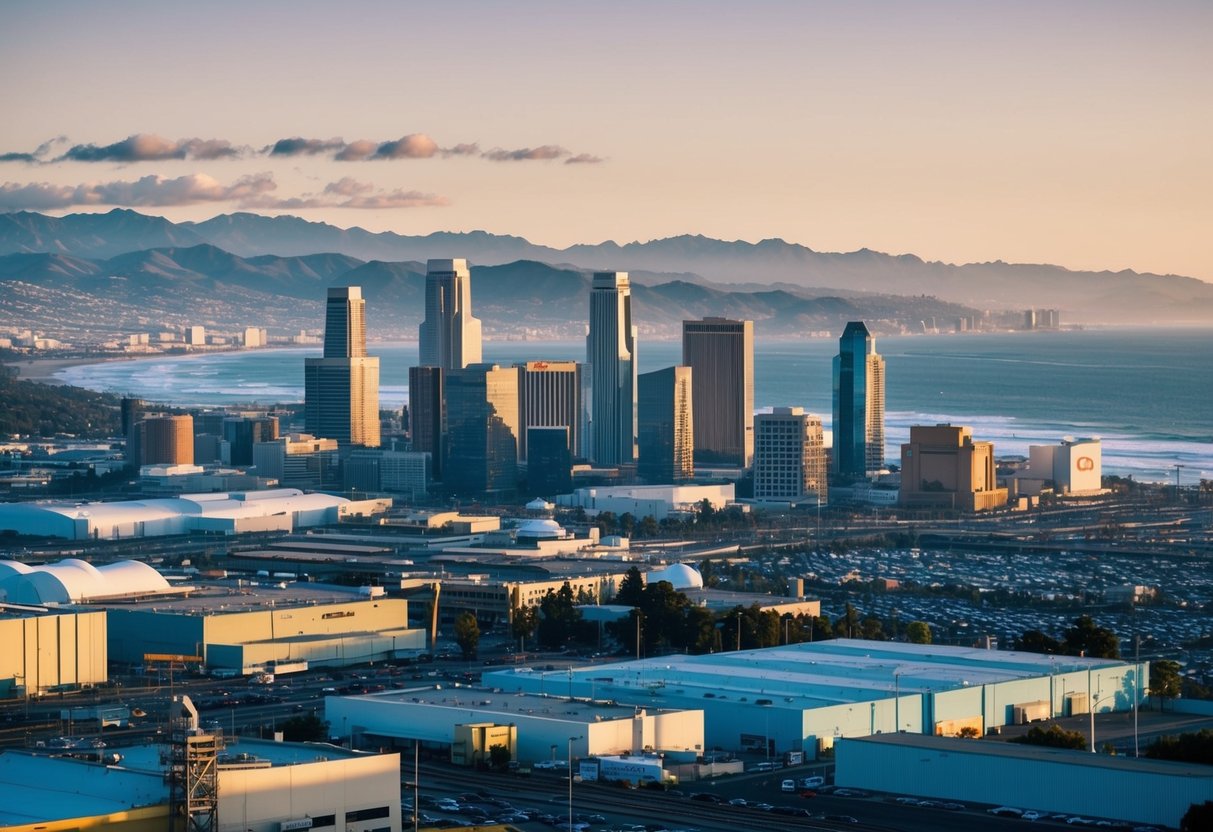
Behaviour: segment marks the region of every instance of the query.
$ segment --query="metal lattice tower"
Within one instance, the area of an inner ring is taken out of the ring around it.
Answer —
[[[170,718],[170,744],[166,762],[170,794],[169,832],[215,832],[218,828],[218,758],[224,744],[221,732],[206,732],[199,729],[197,712],[187,696],[174,697],[173,712]]]

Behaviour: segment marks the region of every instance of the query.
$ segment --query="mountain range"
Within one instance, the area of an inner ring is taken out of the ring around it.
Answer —
[[[475,267],[476,307],[483,310],[491,289],[478,283],[495,274],[483,268],[528,263],[527,280],[538,279],[555,291],[574,291],[556,275],[582,274],[594,270],[627,270],[643,284],[678,283],[682,288],[665,291],[680,297],[696,285],[714,302],[756,304],[756,313],[769,308],[775,330],[808,322],[825,310],[802,302],[830,298],[854,303],[870,292],[885,298],[928,296],[942,301],[941,315],[952,305],[982,310],[1010,310],[1047,307],[1061,309],[1063,323],[1205,323],[1213,321],[1213,285],[1190,277],[1136,273],[1071,271],[1058,266],[995,262],[960,265],[925,261],[913,255],[890,255],[866,249],[847,253],[825,253],[776,239],[754,243],[685,236],[622,245],[611,242],[558,249],[531,243],[523,238],[479,231],[412,236],[339,227],[294,217],[233,213],[194,223],[177,223],[121,208],[102,214],[78,214],[56,217],[30,212],[0,214],[0,255],[55,254],[69,259],[48,266],[53,270],[128,268],[115,257],[139,256],[138,274],[174,274],[199,286],[206,282],[198,275],[303,299],[305,287],[337,279],[356,268],[402,302],[416,287],[406,288],[406,275],[415,275],[430,257],[466,257]],[[746,313],[724,305],[714,313],[738,317]],[[890,317],[905,321],[920,313],[908,310]],[[159,251],[160,262],[142,253]],[[91,260],[95,267],[80,267],[79,260]],[[399,284],[389,288],[389,272]],[[652,308],[654,325],[661,312]],[[6,261],[6,274],[16,266]]]

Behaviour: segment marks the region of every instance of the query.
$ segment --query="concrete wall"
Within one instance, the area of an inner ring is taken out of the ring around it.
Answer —
[[[278,832],[281,822],[334,815],[333,832],[365,832],[386,828],[393,832],[401,831],[399,754],[378,754],[363,757],[331,759],[327,761],[257,769],[221,769],[219,777],[220,806],[218,832]],[[359,820],[349,820],[348,813],[387,807],[387,817]],[[330,827],[312,826],[318,832],[329,832]]]
[[[300,640],[273,640],[248,644],[231,645],[210,643],[207,648],[207,659],[209,667],[238,669],[248,674],[270,662],[307,661],[312,666],[333,667],[391,659],[398,650],[423,651],[427,646],[426,633],[423,629],[397,629],[350,635],[338,635]]]
[[[16,696],[21,685],[29,695],[62,686],[95,685],[106,681],[108,657],[106,613],[97,611],[0,619],[0,697]]]

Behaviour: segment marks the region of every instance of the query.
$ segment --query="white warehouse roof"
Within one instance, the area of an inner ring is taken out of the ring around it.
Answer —
[[[702,589],[704,585],[702,575],[695,569],[687,564],[675,563],[662,569],[648,572],[646,576],[646,582],[652,584],[662,581],[669,582],[676,590],[691,589]]]
[[[123,561],[98,567],[78,559],[67,559],[54,564],[31,566],[13,561],[0,561],[0,598],[10,603],[29,604],[80,603],[95,599],[160,593],[172,591],[166,579],[146,563],[135,561]]]
[[[72,539],[106,539],[181,534],[197,531],[227,532],[281,530],[337,522],[342,507],[351,503],[347,499],[326,494],[305,492],[289,488],[245,492],[189,494],[174,498],[85,503],[61,500],[0,504],[0,530],[35,536],[48,536]]]

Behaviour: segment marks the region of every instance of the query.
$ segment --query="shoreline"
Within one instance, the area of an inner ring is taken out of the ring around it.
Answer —
[[[99,356],[97,357],[47,358],[23,359],[19,361],[3,363],[5,367],[11,367],[17,370],[17,380],[34,382],[54,386],[68,386],[65,380],[58,378],[55,374],[68,368],[124,361],[133,361],[154,356],[129,357],[123,356]]]

